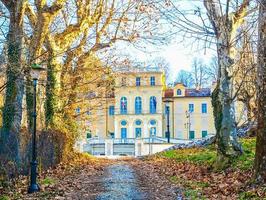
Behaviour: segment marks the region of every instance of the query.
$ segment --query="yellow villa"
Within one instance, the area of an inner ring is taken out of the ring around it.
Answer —
[[[212,112],[211,99],[211,88],[193,89],[188,89],[182,84],[176,84],[173,88],[169,88],[164,91],[162,82],[163,72],[121,72],[116,74],[114,92],[103,100],[101,108],[93,113],[95,121],[87,122],[89,131],[88,137],[109,138],[148,138],[152,136],[166,138],[167,124],[167,110],[169,107],[169,125],[171,138],[186,139],[193,139],[205,137],[210,134],[215,134],[214,120]]]

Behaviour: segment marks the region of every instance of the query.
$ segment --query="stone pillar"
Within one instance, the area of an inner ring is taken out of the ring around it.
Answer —
[[[142,156],[142,150],[143,144],[143,140],[138,138],[138,139],[135,140],[135,155],[136,157],[141,156]]]
[[[106,156],[110,156],[113,155],[113,140],[111,139],[105,139],[105,154]]]

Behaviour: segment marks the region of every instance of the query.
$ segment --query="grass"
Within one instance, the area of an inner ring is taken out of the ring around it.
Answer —
[[[175,183],[181,185],[185,189],[184,192],[184,196],[190,199],[205,199],[201,192],[203,188],[207,187],[210,185],[206,182],[197,181],[182,179],[184,178],[180,178],[177,176],[174,176],[170,177],[170,180]]]
[[[211,166],[215,160],[216,158],[216,150],[214,145],[210,145],[210,146],[203,148],[196,148],[184,149],[167,151],[160,154],[160,155],[164,157],[173,159],[178,162],[188,162],[199,165],[206,165]],[[246,139],[241,139],[241,142],[243,146],[244,152],[244,154],[238,157],[232,161],[232,168],[246,170],[251,168],[253,164],[255,153],[255,148],[256,142],[255,138],[244,138]]]
[[[0,196],[0,200],[10,200],[10,198],[9,197],[4,195],[5,196]]]
[[[239,200],[249,200],[250,199],[257,200],[261,199],[261,198],[257,196],[256,192],[249,191],[245,191],[245,192],[240,193],[239,198]]]
[[[41,181],[41,184],[44,185],[51,185],[57,182],[53,179],[49,177],[47,177]]]

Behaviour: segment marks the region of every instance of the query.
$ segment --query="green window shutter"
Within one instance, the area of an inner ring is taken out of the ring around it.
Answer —
[[[202,138],[206,137],[208,135],[207,131],[202,131]]]
[[[190,131],[189,134],[189,139],[194,139],[195,137],[195,131]]]

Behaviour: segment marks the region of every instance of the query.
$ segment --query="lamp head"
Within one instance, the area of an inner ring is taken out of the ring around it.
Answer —
[[[42,71],[45,71],[45,68],[44,68],[40,65],[36,63],[35,63],[31,65],[31,75],[32,79],[38,80]]]

